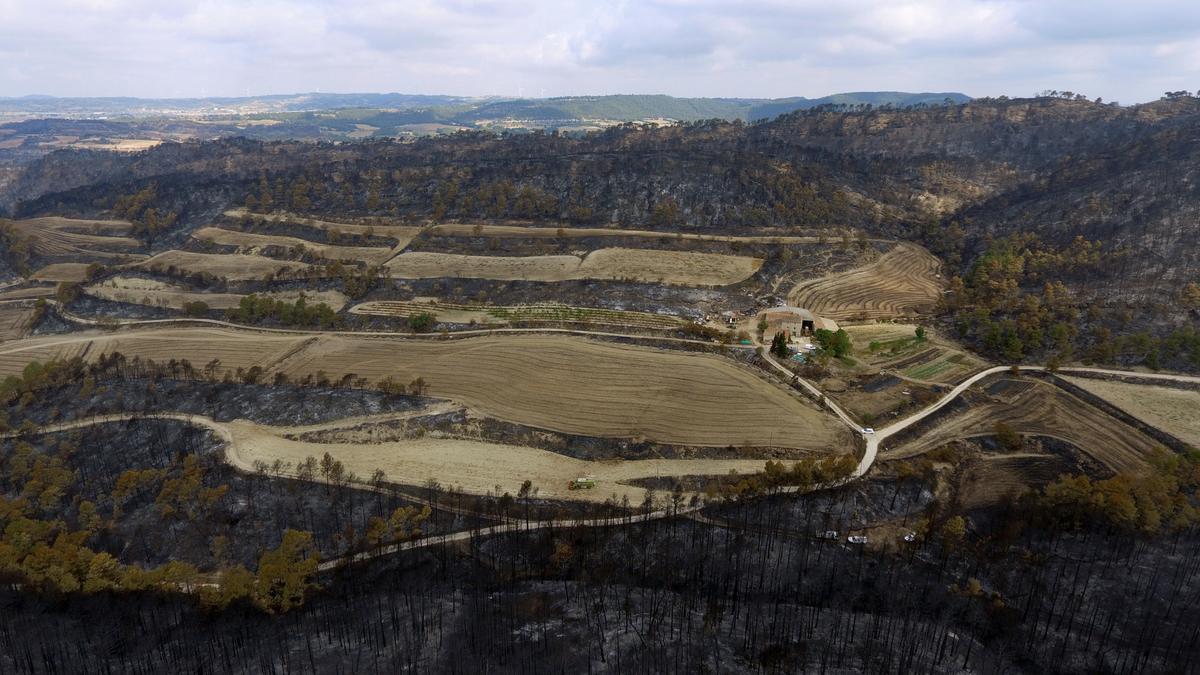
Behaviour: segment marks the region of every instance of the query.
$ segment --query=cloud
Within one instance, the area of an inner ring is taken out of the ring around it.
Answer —
[[[556,0],[49,0],[0,0],[0,94],[183,96],[310,91],[391,91],[477,95],[543,91],[548,95],[631,92],[702,96],[817,96],[837,91],[878,89],[957,90],[972,94],[1028,95],[1045,88],[1068,89],[1130,102],[1155,98],[1165,89],[1193,89],[1200,80],[1200,3],[1100,0]]]

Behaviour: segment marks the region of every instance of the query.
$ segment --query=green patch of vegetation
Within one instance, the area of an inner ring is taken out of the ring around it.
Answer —
[[[824,329],[818,329],[814,334],[814,338],[825,354],[826,353],[838,358],[844,356],[852,352],[852,347],[850,337],[843,328],[835,332]]]
[[[949,359],[941,359],[929,363],[921,364],[909,368],[904,371],[905,376],[916,379],[927,379],[951,368],[955,364]]]
[[[286,326],[317,326],[325,328],[333,326],[337,315],[328,305],[321,303],[309,305],[303,295],[293,303],[255,294],[251,294],[242,298],[238,307],[227,310],[227,316],[230,321],[245,323],[257,323],[267,320],[272,320]]]
[[[1200,510],[1196,501],[1196,490],[1200,485],[1200,452],[1177,454],[1161,448],[1150,458],[1150,469],[1144,472],[1122,472],[1111,478],[1095,481],[1084,475],[1064,476],[1031,497],[1029,505],[1035,516],[1045,524],[1063,529],[1081,529],[1100,525],[1120,531],[1150,535],[1181,531],[1195,526],[1200,520]]]
[[[207,315],[209,310],[208,304],[202,301],[190,301],[184,303],[182,309],[187,316],[198,317],[202,317]]]
[[[427,312],[422,312],[409,316],[407,320],[410,328],[414,332],[422,333],[431,330],[436,323],[437,320],[434,314]]]

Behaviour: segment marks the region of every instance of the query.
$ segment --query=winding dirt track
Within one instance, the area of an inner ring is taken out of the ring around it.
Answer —
[[[702,501],[693,505],[676,509],[662,509],[637,515],[603,519],[588,519],[557,521],[508,522],[497,526],[428,537],[392,545],[346,558],[321,563],[320,570],[326,571],[403,551],[464,541],[498,534],[558,528],[619,526],[690,513],[703,509]],[[236,447],[235,434],[228,428],[204,416],[175,413],[163,413],[147,415],[130,413],[100,417],[41,427],[34,433],[50,433],[99,424],[142,418],[178,420],[211,429],[226,442],[227,461],[241,470],[251,470],[244,455],[230,450]],[[813,490],[825,489],[846,484],[864,475],[875,460],[880,441],[917,422],[948,404],[970,386],[987,376],[1008,370],[1002,365],[981,371],[957,386],[929,408],[879,431],[878,435],[866,435],[867,450],[853,474],[847,478],[827,485],[816,486]],[[1151,374],[1088,368],[1069,368],[1061,370],[1072,372],[1087,372],[1141,377],[1147,379],[1167,380],[1200,383],[1200,377],[1165,374]],[[324,425],[312,425],[294,428],[309,431],[319,428],[340,428],[347,421],[341,420]],[[799,487],[777,488],[778,493],[801,493]],[[13,438],[19,432],[6,432],[0,438]],[[1035,366],[1026,370],[1045,370]],[[851,425],[852,420],[842,417]]]
[[[993,435],[996,424],[1002,422],[1023,434],[1050,437],[1068,442],[1116,472],[1141,470],[1146,467],[1145,457],[1161,444],[1146,435],[1049,384],[1038,383],[1014,403],[987,403],[942,421],[934,429],[886,453],[889,458],[898,459],[919,455],[953,440]]]
[[[858,268],[799,283],[789,294],[789,303],[795,306],[804,307],[819,315],[841,320],[891,318],[919,313],[932,307],[941,296],[943,283],[936,275],[940,265],[938,259],[919,246],[907,243],[900,243],[873,263]]]
[[[168,412],[114,414],[43,426],[36,431],[40,434],[62,432],[86,427],[142,419],[173,420],[212,430],[225,442],[224,457],[229,464],[244,472],[253,472],[256,462],[274,463],[277,459],[293,467],[287,474],[295,476],[294,467],[308,458],[330,454],[358,477],[365,478],[380,468],[392,482],[419,487],[431,479],[473,494],[517,493],[525,480],[531,480],[541,498],[599,502],[611,497],[639,505],[647,491],[626,482],[645,478],[696,475],[754,474],[763,470],[764,460],[645,460],[585,461],[534,448],[460,439],[425,438],[374,444],[311,443],[284,438],[298,433],[341,428],[348,420],[297,427],[274,427],[241,420],[224,423],[202,415]],[[362,418],[357,424],[424,416],[446,410],[444,403],[433,410],[421,410]],[[601,487],[590,490],[567,490],[568,482],[581,475],[594,476]],[[17,431],[1,434],[0,438],[11,438],[22,434]]]

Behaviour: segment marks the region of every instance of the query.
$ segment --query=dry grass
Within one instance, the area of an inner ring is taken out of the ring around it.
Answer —
[[[785,391],[718,357],[623,346],[564,336],[497,336],[445,342],[398,343],[394,341],[331,337],[313,343],[282,366],[292,376],[323,370],[332,374],[353,372],[375,381],[389,374],[405,382],[419,376],[429,381],[434,395],[456,400],[487,415],[562,432],[597,436],[642,437],[664,442],[711,446],[741,445],[776,446],[821,450],[845,435],[833,419],[794,400]]]
[[[277,459],[295,465],[310,456],[319,457],[328,452],[358,476],[369,476],[377,469],[383,470],[389,480],[411,485],[423,485],[431,479],[472,493],[505,492],[516,494],[524,480],[530,480],[543,498],[601,501],[611,496],[628,497],[632,504],[640,504],[646,491],[620,482],[656,476],[725,475],[732,469],[744,474],[762,471],[764,460],[668,460],[586,461],[534,448],[471,440],[426,437],[418,439],[370,444],[346,443],[313,443],[282,438],[290,429],[262,426],[240,421],[230,425],[237,451],[246,464],[261,459],[269,464]],[[598,486],[591,490],[568,490],[569,480],[586,475],[595,476]]]
[[[351,223],[322,220],[284,213],[263,214],[250,212],[243,208],[226,211],[224,215],[234,218],[241,218],[248,215],[253,218],[267,221],[291,223],[319,230],[335,232],[341,234],[368,235],[389,238],[396,242],[395,249],[403,249],[422,231],[421,227],[412,226],[366,223]]]
[[[44,217],[23,220],[11,221],[11,225],[20,235],[32,239],[34,252],[41,256],[83,256],[92,261],[128,260],[131,256],[127,252],[142,245],[138,240],[121,235],[128,233],[133,225],[126,221],[88,220],[53,217]]]
[[[993,435],[997,422],[1003,422],[1019,433],[1052,437],[1068,442],[1114,471],[1139,470],[1145,466],[1145,457],[1159,445],[1156,441],[1088,404],[1048,384],[1036,383],[1011,402],[991,401],[982,403],[942,421],[923,435],[898,447],[887,449],[880,455],[888,459],[915,456],[939,447],[957,439]]]
[[[318,257],[330,260],[351,261],[361,261],[371,265],[378,265],[390,258],[393,254],[393,250],[385,247],[363,247],[330,245],[293,237],[241,232],[212,227],[206,227],[196,231],[191,235],[196,239],[222,245],[237,246],[249,253],[258,253],[257,249],[268,247],[279,247],[287,249],[302,247],[306,251]]]
[[[211,293],[195,292],[184,286],[156,280],[133,277],[116,276],[84,288],[86,294],[105,300],[165,308],[182,309],[185,303],[200,301],[206,303],[210,309],[226,309],[238,306],[244,295],[229,293]],[[294,303],[302,294],[309,304],[325,303],[337,312],[349,301],[344,294],[336,291],[288,291],[284,292],[270,292],[259,294]]]
[[[704,286],[722,286],[739,282],[756,273],[763,260],[749,257],[690,252],[619,248],[607,248],[594,251],[583,258],[567,255],[509,257],[419,252],[403,253],[387,263],[386,268],[393,278],[427,278],[450,277],[508,280],[557,281],[584,279],[635,280],[670,284]]]
[[[375,382],[389,375],[405,383],[419,376],[427,380],[432,395],[457,401],[484,414],[522,424],[567,433],[596,436],[642,438],[669,443],[706,446],[770,446],[817,452],[848,451],[853,447],[849,434],[835,419],[793,398],[782,388],[720,357],[613,344],[565,336],[511,335],[444,341],[406,341],[393,339],[327,335],[315,336],[270,334],[229,329],[171,328],[102,335],[30,339],[0,348],[0,376],[20,370],[29,360],[88,347],[89,359],[112,350],[162,361],[185,358],[198,368],[217,357],[225,369],[260,365],[271,375],[276,369],[296,378],[323,371],[334,379],[351,372]]]
[[[50,336],[31,338],[0,347],[0,377],[19,372],[31,360],[43,361],[80,355],[93,359],[103,353],[120,352],[132,358],[136,355],[164,362],[174,359],[189,359],[196,368],[201,368],[213,358],[221,359],[221,372],[268,364],[304,344],[307,339],[302,335],[258,333],[228,329],[191,328],[137,331],[109,334],[92,331],[60,336]]]
[[[231,281],[259,280],[268,276],[281,277],[294,277],[304,275],[312,266],[305,263],[282,261],[258,256],[229,254],[208,254],[171,250],[159,254],[140,262],[133,267],[156,272],[163,273],[172,268],[183,274],[206,273]]]
[[[944,284],[936,275],[941,263],[921,247],[902,242],[872,263],[865,266],[800,283],[789,295],[789,304],[807,308],[818,315],[831,317],[838,320],[890,318],[930,312],[940,297]]]
[[[1194,447],[1200,448],[1200,392],[1152,385],[1146,385],[1079,377],[1062,377],[1067,381],[1103,399],[1149,425],[1159,428]]]
[[[151,139],[125,139],[103,140],[96,139],[94,140],[82,140],[71,144],[70,147],[79,149],[100,150],[105,150],[117,152],[137,152],[149,149],[161,144],[163,140]]]
[[[970,462],[964,471],[959,484],[959,499],[964,508],[972,509],[996,506],[1055,480],[1060,475],[1077,471],[1076,467],[1058,456],[1022,453],[1013,455],[990,456]]]
[[[55,283],[62,282],[84,282],[87,278],[87,270],[91,263],[57,263],[43,266],[29,278],[34,281]]]

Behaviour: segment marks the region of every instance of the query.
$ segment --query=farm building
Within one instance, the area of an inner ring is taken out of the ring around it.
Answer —
[[[791,337],[811,335],[817,330],[822,329],[835,331],[839,328],[833,320],[816,316],[808,309],[785,306],[764,311],[759,318],[767,322],[767,327],[764,333],[764,338],[768,340],[781,331],[785,331]]]

